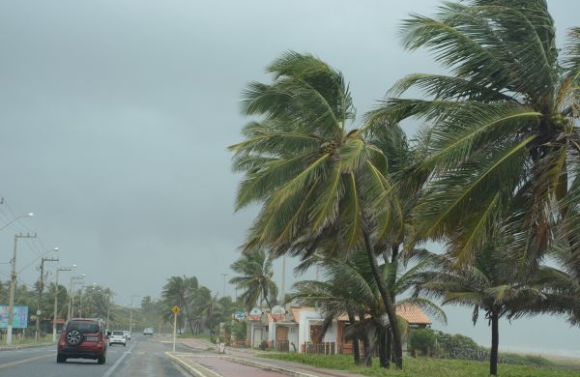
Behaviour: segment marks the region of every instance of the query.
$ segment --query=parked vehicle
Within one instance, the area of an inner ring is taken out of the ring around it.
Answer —
[[[106,332],[104,323],[101,319],[83,318],[74,318],[67,321],[63,327],[57,345],[57,363],[64,363],[67,359],[78,358],[95,359],[100,364],[104,364],[106,360],[107,344],[107,338],[110,334]]]
[[[143,329],[143,335],[148,335],[153,336],[154,332],[154,329],[150,327]]]

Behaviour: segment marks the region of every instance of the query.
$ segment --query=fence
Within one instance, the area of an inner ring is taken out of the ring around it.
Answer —
[[[315,343],[309,342],[302,345],[302,351],[309,354],[319,354],[334,355],[336,352],[336,342],[327,342]]]

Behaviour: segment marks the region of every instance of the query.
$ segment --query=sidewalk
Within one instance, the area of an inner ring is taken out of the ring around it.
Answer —
[[[240,377],[244,376],[271,377],[288,375],[296,377],[365,377],[363,376],[342,371],[315,367],[298,363],[256,357],[262,352],[249,349],[227,348],[223,354],[217,352],[216,345],[200,339],[186,338],[188,339],[179,339],[180,343],[189,347],[204,350],[212,349],[214,353],[204,354],[177,352],[167,352],[169,357],[189,371],[192,375],[202,377]],[[257,373],[255,368],[259,368],[264,373]]]

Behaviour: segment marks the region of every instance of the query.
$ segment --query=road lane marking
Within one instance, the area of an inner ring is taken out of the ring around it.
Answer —
[[[119,359],[111,366],[103,376],[104,377],[110,377],[116,370],[122,361],[127,355],[131,354],[132,349],[134,348],[137,343],[133,343],[128,351],[123,353]]]

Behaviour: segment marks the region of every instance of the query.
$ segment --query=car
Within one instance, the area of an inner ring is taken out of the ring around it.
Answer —
[[[121,344],[126,347],[126,343],[127,339],[125,335],[124,331],[113,331],[110,336],[109,339],[109,346],[113,345],[114,344]]]
[[[154,332],[154,329],[152,327],[148,327],[143,330],[143,335],[149,335],[153,336]]]
[[[101,319],[95,318],[72,318],[65,323],[61,331],[57,346],[57,363],[63,363],[70,359],[80,358],[97,360],[98,364],[103,364],[106,362],[107,344],[107,339],[110,334],[106,332],[104,323]]]
[[[131,340],[131,332],[128,330],[123,330],[123,332],[127,340]]]

